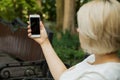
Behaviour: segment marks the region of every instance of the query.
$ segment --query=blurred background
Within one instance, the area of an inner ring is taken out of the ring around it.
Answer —
[[[29,14],[40,14],[41,18],[41,19],[46,27],[47,27],[53,31],[54,35],[52,44],[55,50],[61,59],[66,63],[72,65],[77,64],[75,63],[79,62],[84,59],[84,54],[80,47],[79,38],[78,39],[78,34],[76,31],[77,26],[77,22],[76,18],[78,9],[85,3],[91,0],[0,0],[0,18],[10,22],[17,18],[21,19],[24,23],[27,23]],[[19,27],[18,25],[17,27]]]

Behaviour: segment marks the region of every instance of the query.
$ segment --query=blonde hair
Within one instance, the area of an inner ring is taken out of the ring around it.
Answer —
[[[97,54],[103,54],[110,53],[116,51],[120,48],[120,3],[118,1],[114,0],[94,0],[82,6],[79,10],[77,14],[78,16],[77,15],[79,30],[81,36],[82,34],[84,41],[85,42],[81,41],[81,46],[85,52]]]

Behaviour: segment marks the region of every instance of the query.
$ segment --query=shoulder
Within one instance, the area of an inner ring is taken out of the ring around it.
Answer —
[[[114,63],[110,62],[112,63],[107,63],[99,65],[96,65],[92,67],[92,68],[88,70],[82,75],[82,79],[79,80],[120,80],[120,63]]]
[[[106,63],[98,65],[88,65],[88,67],[84,72],[79,78],[78,80],[120,80],[120,63],[110,62],[111,63]],[[90,56],[83,61],[83,62],[86,61],[84,62],[89,61],[94,61],[94,55],[92,55]],[[81,67],[80,64],[79,67]]]
[[[95,66],[92,68],[86,71],[80,76],[78,80],[120,80],[120,64],[116,63],[108,63],[104,64]]]
[[[107,80],[105,77],[97,72],[87,72],[82,75],[80,75],[82,76],[77,79],[79,80]]]
[[[101,68],[101,71],[98,72],[104,73],[103,74],[108,76],[109,77],[119,77],[119,80],[120,80],[120,63],[111,62],[109,63],[102,64],[100,68]]]

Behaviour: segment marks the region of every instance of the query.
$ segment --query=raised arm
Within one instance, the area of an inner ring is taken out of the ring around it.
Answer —
[[[41,30],[40,28],[41,36],[40,38],[31,38],[33,39],[40,44],[44,54],[46,60],[49,67],[50,71],[51,72],[53,77],[54,77],[55,80],[59,80],[60,77],[63,72],[67,69],[65,65],[64,64],[57,55],[52,46],[49,40],[48,41],[48,37],[45,29],[43,24],[42,23],[41,21],[40,24],[41,28],[40,26]],[[28,35],[31,39],[30,35],[31,37],[31,30],[29,25],[28,28]]]

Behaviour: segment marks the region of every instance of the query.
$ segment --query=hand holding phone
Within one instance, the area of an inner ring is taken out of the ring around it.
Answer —
[[[34,39],[35,41],[38,42],[40,45],[42,44],[48,40],[48,36],[46,30],[43,24],[42,21],[40,21],[40,16],[39,15],[30,15],[29,20],[30,21],[28,26],[28,35],[31,39]],[[37,24],[37,26],[35,24]],[[35,22],[35,23],[34,22]],[[34,24],[33,24],[34,23]],[[41,28],[40,28],[41,27]]]
[[[40,37],[40,16],[36,14],[31,14],[29,17],[30,24],[31,30],[31,37]]]

